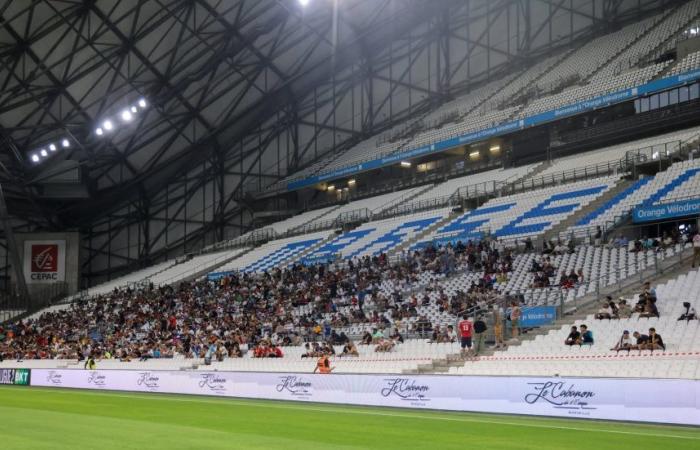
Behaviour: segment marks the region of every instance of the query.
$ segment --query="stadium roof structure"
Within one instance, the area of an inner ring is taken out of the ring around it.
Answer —
[[[0,1],[0,178],[12,216],[27,229],[109,229],[110,237],[129,226],[158,218],[163,224],[150,237],[144,224],[139,256],[174,243],[156,244],[165,229],[189,220],[187,205],[192,198],[207,197],[198,208],[205,211],[182,238],[183,242],[216,228],[221,236],[226,225],[244,226],[242,207],[235,200],[248,182],[263,187],[347,144],[387,127],[446,98],[453,91],[466,88],[558,46],[562,46],[664,7],[669,1],[621,0],[311,0],[304,6],[297,0],[39,0],[15,1]],[[31,159],[35,153],[67,138],[69,146],[39,157],[38,163]],[[148,105],[127,122],[119,119],[122,112],[142,100]],[[110,117],[115,128],[97,136],[96,131]],[[419,79],[416,69],[428,66]]]

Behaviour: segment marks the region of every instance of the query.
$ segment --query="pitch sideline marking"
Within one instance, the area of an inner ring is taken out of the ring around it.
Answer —
[[[74,394],[77,390],[80,394],[110,396],[120,398],[136,398],[149,400],[154,399],[165,401],[175,401],[195,403],[224,404],[221,400],[232,400],[237,404],[245,406],[294,410],[304,410],[318,412],[328,412],[413,419],[440,420],[445,421],[499,425],[544,429],[552,429],[587,432],[591,431],[605,433],[627,435],[694,440],[700,440],[700,437],[655,433],[649,433],[615,430],[538,424],[479,419],[463,417],[459,418],[455,417],[434,416],[411,414],[402,414],[352,409],[347,410],[339,408],[321,408],[299,405],[284,405],[272,403],[275,400],[262,400],[257,403],[230,397],[222,397],[218,400],[212,400],[204,398],[187,398],[143,395],[137,394],[128,395],[102,391],[88,391],[71,389],[59,390],[48,388],[35,388],[31,390],[39,390],[65,394]],[[374,406],[354,405],[349,406],[370,407]],[[524,419],[538,419],[534,417],[530,418],[524,417]],[[661,426],[644,424],[644,426]],[[556,420],[561,418],[551,417]],[[267,401],[271,404],[262,403]],[[541,418],[547,420],[551,418]]]

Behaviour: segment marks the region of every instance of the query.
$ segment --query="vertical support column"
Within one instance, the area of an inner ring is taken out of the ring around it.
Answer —
[[[7,246],[7,252],[9,253],[12,265],[14,269],[17,285],[19,295],[26,300],[27,310],[31,305],[31,301],[25,280],[19,255],[19,251],[13,230],[11,226],[3,192],[2,186],[0,183],[0,221],[5,231]]]

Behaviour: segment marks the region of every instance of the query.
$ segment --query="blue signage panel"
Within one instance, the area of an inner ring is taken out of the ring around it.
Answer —
[[[224,272],[214,272],[207,274],[207,279],[213,281],[219,280],[227,276],[229,276],[235,274],[235,272],[233,271],[226,271]]]
[[[489,128],[480,130],[429,145],[386,156],[382,158],[365,162],[304,179],[288,182],[287,190],[293,190],[316,184],[320,182],[355,174],[360,172],[374,169],[423,155],[441,152],[448,149],[482,140],[490,137],[504,135],[526,127],[531,127],[562,118],[629,100],[655,92],[672,88],[700,79],[700,69],[648,82],[648,83],[632,88],[612,93],[531,116],[518,120],[505,123]]]
[[[700,198],[656,205],[636,207],[633,211],[633,219],[634,223],[639,223],[657,221],[666,219],[684,217],[700,215]]]
[[[526,307],[522,308],[522,313],[519,327],[525,328],[536,327],[551,324],[556,318],[556,306],[537,306],[533,307]]]

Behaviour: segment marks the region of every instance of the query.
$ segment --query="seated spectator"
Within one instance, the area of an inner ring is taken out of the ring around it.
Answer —
[[[355,345],[352,341],[348,341],[344,346],[342,352],[340,356],[348,356],[359,357],[359,353],[356,346]]]
[[[617,351],[625,350],[629,351],[633,346],[630,335],[628,330],[624,330],[621,336],[615,346],[610,350]]]
[[[623,319],[625,319],[630,318],[632,313],[631,309],[624,298],[620,297],[617,306],[617,310],[618,318]]]
[[[583,323],[581,326],[581,344],[584,345],[592,345],[594,344],[594,340],[592,331],[588,330],[587,326]]]
[[[395,344],[393,340],[389,339],[382,338],[377,344],[376,349],[375,347],[375,352],[389,352],[394,348]]]
[[[635,331],[632,336],[636,339],[636,344],[632,346],[632,349],[642,350],[646,348],[649,341],[649,336],[647,335],[640,334],[639,332]]]
[[[655,303],[651,302],[652,301],[647,301],[643,311],[640,313],[640,317],[646,317],[644,318],[655,317],[659,317],[659,313]]]
[[[646,348],[650,350],[665,350],[665,345],[661,336],[661,335],[657,334],[655,328],[651,327],[649,330],[648,342]]]
[[[361,339],[361,343],[365,345],[368,345],[372,343],[373,338],[372,334],[368,331],[366,331],[363,335]]]
[[[606,296],[606,301],[603,305],[598,311],[595,317],[600,320],[618,318],[618,308],[612,300],[612,297]]]
[[[447,335],[447,342],[453,343],[456,342],[457,338],[457,334],[452,325],[448,325],[447,330],[446,337]]]
[[[648,281],[643,284],[642,291],[639,295],[637,303],[635,307],[635,312],[644,312],[647,304],[650,303],[656,303],[656,293],[654,289],[650,287],[650,283]]]
[[[580,344],[581,335],[578,330],[576,326],[572,326],[569,334],[565,341],[565,345],[571,346],[575,345]]]
[[[375,328],[372,333],[372,343],[377,343],[381,340],[385,338],[384,334],[381,329]]]
[[[688,321],[697,319],[695,308],[693,308],[689,302],[684,302],[683,305],[685,309],[685,312],[680,316],[678,320],[680,321],[684,320]]]
[[[398,328],[394,328],[394,330],[392,334],[390,335],[390,339],[394,340],[396,342],[402,343],[404,342],[404,338],[403,337],[399,331]]]
[[[568,278],[575,284],[579,283],[579,278],[577,274],[574,270],[575,269],[571,269],[570,274],[569,272]]]

